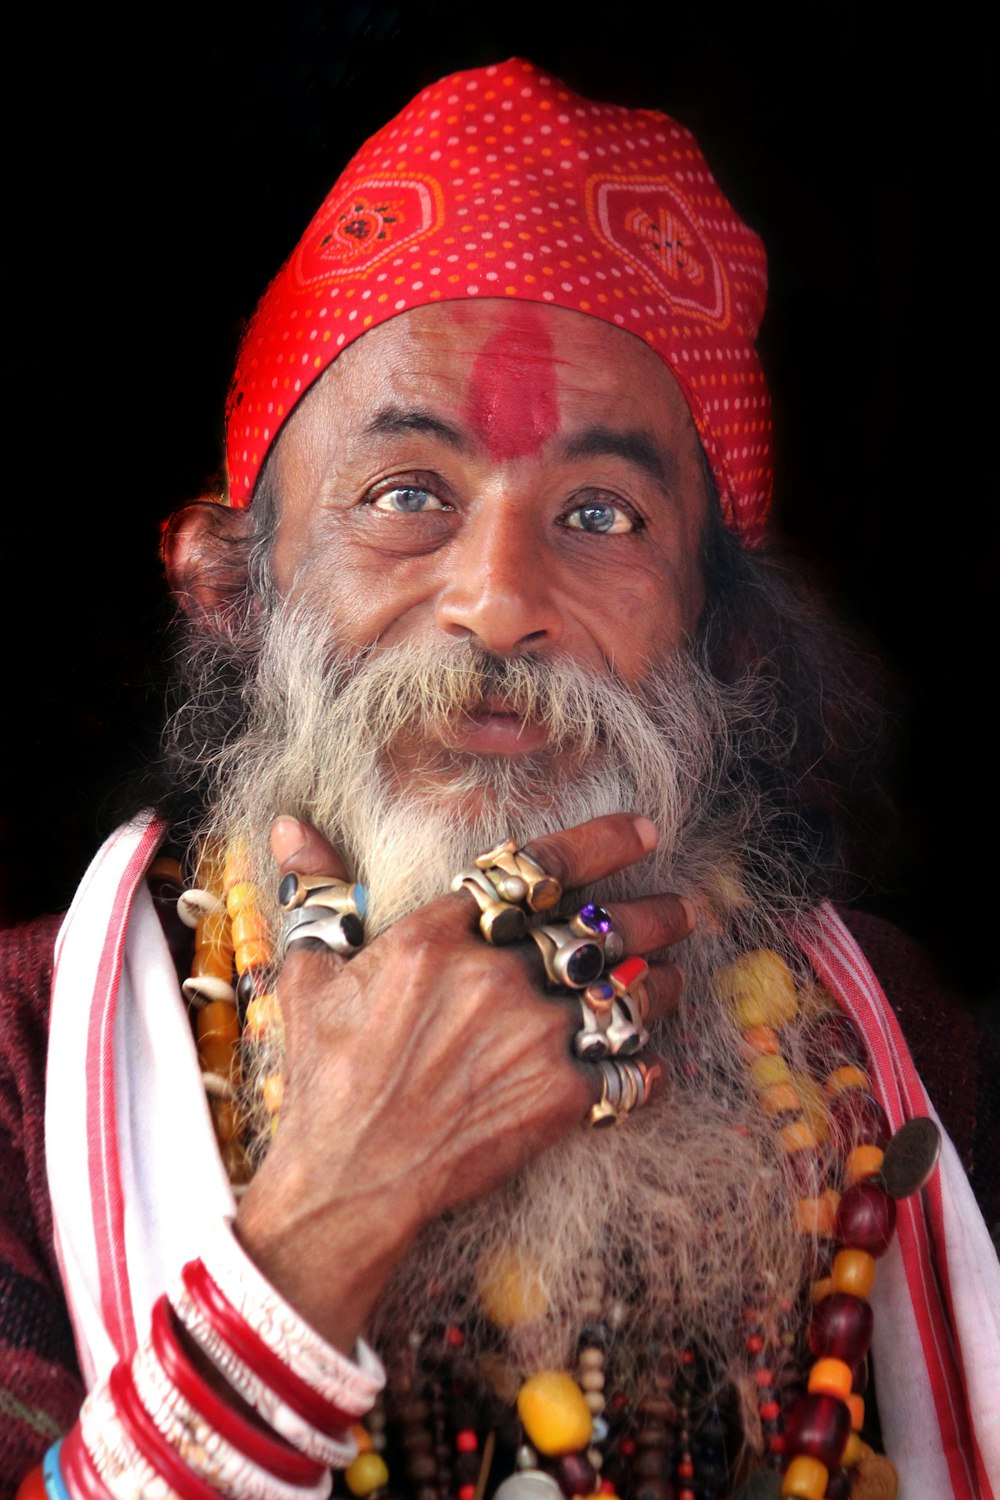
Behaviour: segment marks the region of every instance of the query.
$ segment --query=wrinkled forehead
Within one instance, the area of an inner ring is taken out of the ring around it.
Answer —
[[[296,408],[278,442],[273,462],[280,488],[312,489],[331,453],[345,453],[376,439],[419,434],[499,464],[589,441],[598,433],[623,446],[655,448],[667,465],[704,453],[682,389],[665,364],[642,340],[622,330],[568,309],[496,299],[474,302],[443,303],[411,310],[363,335],[323,374]]]

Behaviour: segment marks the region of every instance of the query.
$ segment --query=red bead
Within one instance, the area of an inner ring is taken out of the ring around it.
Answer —
[[[766,1368],[761,1368],[756,1371],[754,1377],[755,1382],[758,1387],[763,1387],[771,1385],[774,1379],[774,1372]]]
[[[693,1479],[695,1471],[693,1461],[689,1458],[681,1460],[678,1464],[677,1469],[678,1476],[682,1479]]]
[[[767,1446],[771,1452],[777,1454],[783,1454],[786,1448],[786,1438],[784,1433],[777,1433],[769,1436]]]
[[[460,1329],[453,1325],[449,1325],[445,1331],[445,1342],[449,1345],[455,1347],[461,1347],[464,1343],[464,1337]]]
[[[463,1453],[468,1453],[477,1451],[478,1447],[478,1437],[475,1431],[471,1430],[464,1430],[457,1433],[455,1439],[455,1446],[458,1452]]]
[[[834,1357],[854,1367],[863,1359],[870,1345],[874,1320],[871,1306],[866,1300],[846,1293],[832,1292],[814,1307],[808,1337],[810,1353],[816,1358]]]
[[[889,1124],[884,1111],[875,1099],[862,1089],[849,1089],[835,1096],[830,1103],[830,1116],[833,1133],[844,1154],[855,1145],[861,1143],[874,1144],[884,1149],[890,1137]]]
[[[860,1249],[875,1257],[882,1255],[891,1242],[896,1222],[896,1202],[890,1195],[872,1182],[863,1181],[848,1189],[840,1199],[834,1230],[835,1237],[840,1244],[855,1249]]]
[[[788,1420],[786,1431],[787,1452],[793,1457],[803,1455],[816,1459],[829,1469],[838,1467],[851,1431],[850,1412],[844,1402],[833,1396],[822,1394],[810,1394],[802,1397],[794,1406]]]
[[[48,1492],[43,1474],[42,1466],[40,1464],[25,1477],[16,1493],[15,1500],[48,1500]]]
[[[476,1484],[470,1483],[459,1486],[458,1493],[458,1500],[475,1500],[476,1492],[477,1488]]]
[[[562,1492],[568,1496],[593,1494],[597,1480],[597,1474],[593,1467],[581,1453],[569,1453],[559,1458],[556,1467],[556,1477]]]
[[[764,1346],[764,1339],[759,1335],[750,1335],[746,1341],[746,1348],[751,1353],[757,1353],[761,1352]]]
[[[776,1421],[781,1414],[780,1404],[775,1401],[769,1401],[761,1404],[760,1409],[760,1416],[763,1421]]]
[[[621,1440],[619,1446],[620,1452],[626,1457],[632,1457],[636,1450],[636,1445],[634,1439],[626,1437]]]

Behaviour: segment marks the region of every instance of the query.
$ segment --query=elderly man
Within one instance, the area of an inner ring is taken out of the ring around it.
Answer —
[[[166,734],[158,805],[110,839],[87,875],[55,946],[46,1106],[47,1180],[40,1182],[37,1037],[49,969],[24,949],[9,965],[12,1145],[29,1177],[4,1229],[25,1324],[6,1318],[8,1400],[17,1404],[18,1479],[50,1437],[62,1432],[22,1495],[316,1496],[340,1467],[352,1494],[671,1497],[895,1495],[898,1468],[911,1495],[988,1494],[998,1437],[988,1418],[998,1298],[987,1236],[951,1141],[943,1140],[880,982],[827,896],[868,735],[867,711],[830,634],[758,553],[769,495],[771,415],[753,343],[764,303],[764,251],[722,197],[689,133],[664,116],[593,104],[517,60],[443,80],[367,143],[332,190],[247,331],[229,407],[227,503],[190,506],[167,529],[165,559],[188,626],[177,705]],[[61,1354],[54,1275],[69,1306],[87,1400]]]

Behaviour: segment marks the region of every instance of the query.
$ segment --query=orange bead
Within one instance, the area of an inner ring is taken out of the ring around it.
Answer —
[[[231,919],[247,906],[260,906],[260,894],[258,888],[250,881],[241,881],[226,889],[225,899],[226,909]]]
[[[219,882],[222,889],[228,892],[235,885],[249,880],[250,866],[248,852],[244,843],[234,843],[226,848],[224,862],[219,861]]]
[[[355,1440],[359,1454],[373,1450],[372,1437],[363,1423],[358,1422],[351,1425],[350,1431]]]
[[[246,944],[269,938],[269,926],[262,912],[256,905],[243,907],[232,919],[232,939],[234,946],[238,948]]]
[[[755,1026],[747,1029],[743,1034],[743,1042],[751,1053],[757,1055],[777,1055],[780,1051],[780,1044],[776,1031],[768,1026]]]
[[[853,1249],[846,1249],[838,1252],[833,1264],[831,1275],[834,1290],[863,1298],[867,1298],[873,1283],[876,1259],[865,1251]]]
[[[265,1078],[261,1086],[263,1102],[269,1114],[275,1115],[281,1108],[283,1101],[283,1079],[281,1074],[274,1074]]]
[[[783,1480],[781,1492],[783,1497],[794,1497],[794,1500],[824,1500],[829,1477],[829,1469],[817,1459],[801,1454],[791,1460]]]
[[[249,969],[267,967],[273,962],[274,950],[269,940],[259,939],[241,944],[235,953],[235,961],[237,972],[241,975]]]
[[[866,1074],[858,1067],[851,1065],[846,1065],[834,1070],[827,1079],[826,1086],[829,1093],[833,1095],[855,1088],[870,1090],[870,1082]]]
[[[881,1149],[874,1145],[864,1144],[854,1147],[848,1154],[845,1164],[845,1174],[848,1185],[853,1185],[880,1171],[884,1155]]]
[[[761,1104],[766,1113],[775,1116],[782,1113],[799,1111],[802,1106],[801,1098],[796,1088],[790,1083],[774,1083],[762,1091],[760,1099]]]
[[[808,1391],[814,1394],[828,1394],[846,1402],[851,1392],[852,1374],[851,1367],[839,1359],[823,1358],[816,1362],[810,1372],[808,1380]]]
[[[821,1301],[833,1292],[833,1285],[831,1277],[824,1277],[813,1282],[811,1288],[811,1300],[815,1304]]]
[[[214,1001],[206,1004],[197,1012],[196,1029],[199,1039],[214,1037],[224,1038],[232,1044],[239,1039],[239,1020],[235,1007],[224,1001]]]
[[[839,1197],[833,1190],[827,1188],[821,1196],[798,1199],[795,1210],[796,1226],[799,1232],[827,1239],[832,1235]]]
[[[216,945],[195,947],[191,968],[192,978],[207,975],[229,981],[232,975],[233,961],[232,948]]]
[[[149,869],[147,878],[156,878],[171,881],[183,889],[184,883],[184,876],[183,869],[179,861],[168,856],[158,856],[153,862]]]
[[[822,1089],[813,1079],[803,1074],[795,1074],[792,1079],[801,1097],[801,1106],[806,1120],[813,1130],[819,1144],[825,1144],[830,1134],[829,1116]]]
[[[224,1038],[208,1037],[199,1041],[198,1048],[199,1057],[203,1071],[217,1073],[226,1078],[231,1077],[235,1069],[236,1061],[236,1052],[232,1043]]]
[[[281,1013],[276,995],[269,992],[255,997],[249,1003],[246,1010],[245,1024],[247,1033],[252,1040],[258,1040],[270,1029],[281,1023]]]
[[[235,1104],[229,1100],[212,1097],[209,1101],[216,1136],[219,1141],[226,1142],[233,1140],[239,1132],[239,1120]]]
[[[779,1133],[779,1138],[786,1153],[790,1155],[801,1150],[814,1150],[817,1146],[816,1136],[811,1127],[805,1120],[799,1120],[786,1125]]]
[[[863,1397],[855,1392],[847,1397],[847,1402],[851,1415],[851,1426],[854,1431],[860,1431],[864,1424],[865,1405]]]

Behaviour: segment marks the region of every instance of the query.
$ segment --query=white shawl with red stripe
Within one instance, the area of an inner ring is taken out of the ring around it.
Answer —
[[[170,954],[143,877],[162,836],[161,826],[149,817],[117,831],[97,855],[69,911],[57,944],[47,1082],[46,1141],[58,1254],[85,1378],[90,1384],[135,1347],[137,1332],[145,1330],[153,1302],[185,1261],[197,1255],[208,1228],[232,1217],[235,1205],[218,1156],[185,1009]],[[993,1500],[1000,1487],[1000,1271],[985,1226],[952,1144],[945,1136],[940,1166],[923,1194],[900,1203],[897,1237],[880,1265],[872,1298],[876,1312],[873,1350],[885,1447],[900,1472],[902,1500]],[[872,1056],[875,1090],[894,1130],[913,1116],[935,1115],[891,1010],[863,954],[832,908],[824,907],[801,943],[821,979],[863,1032]]]

